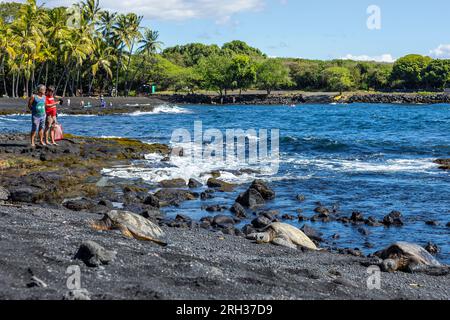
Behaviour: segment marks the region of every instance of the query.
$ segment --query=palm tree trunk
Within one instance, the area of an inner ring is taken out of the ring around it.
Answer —
[[[2,60],[1,68],[2,66],[3,81],[4,93],[7,97],[8,95],[6,81],[6,74],[4,61],[5,59],[3,55]]]
[[[129,67],[131,63],[131,58],[133,53],[134,47],[134,41],[133,41],[129,55],[127,65],[125,76],[124,91],[125,89],[125,96],[128,96],[128,83]]]
[[[116,70],[116,79],[115,88],[115,92],[116,98],[118,95],[118,88],[119,74],[119,70],[121,65],[122,55],[122,49],[120,49],[119,52],[119,57]]]
[[[48,63],[46,63],[46,65],[45,70],[46,68],[45,75],[45,80],[44,82],[47,87],[48,81]]]
[[[12,80],[12,88],[11,95],[14,99],[15,97],[15,73],[13,73]]]

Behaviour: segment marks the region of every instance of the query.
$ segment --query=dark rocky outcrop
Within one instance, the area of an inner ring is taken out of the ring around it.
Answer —
[[[306,224],[299,229],[306,235],[311,239],[316,241],[319,242],[323,242],[324,240],[322,237],[323,234],[318,231],[312,227]]]
[[[171,180],[164,180],[159,182],[159,185],[164,188],[182,188],[186,187],[186,181],[182,179],[173,179]]]
[[[438,167],[443,170],[450,170],[450,159],[439,159],[437,160],[433,161],[440,166]]]
[[[254,208],[265,205],[265,200],[257,190],[251,188],[245,192],[239,195],[236,201],[238,203],[245,207],[250,208]]]
[[[236,202],[247,208],[255,208],[264,205],[266,200],[273,200],[276,196],[274,191],[268,187],[266,183],[260,180],[255,180],[246,192],[240,194],[236,200]]]
[[[260,193],[264,200],[271,200],[275,199],[276,195],[275,191],[274,191],[268,187],[268,186],[264,181],[260,180],[255,180],[250,187],[252,189],[254,189]]]
[[[242,219],[247,218],[247,214],[245,208],[240,204],[236,202],[235,202],[231,208],[230,209],[231,212],[238,218]]]
[[[230,183],[220,180],[216,178],[211,178],[207,181],[207,185],[209,188],[213,188],[217,189],[222,192],[229,192],[233,191],[236,186]]]
[[[11,189],[9,193],[10,193],[9,198],[12,202],[18,202],[31,203],[35,202],[38,192],[36,188],[24,187],[17,187],[19,188],[15,188]]]
[[[390,226],[397,226],[397,227],[405,225],[402,219],[402,215],[401,212],[397,211],[392,211],[391,213],[384,217],[383,222],[384,225],[389,227]]]
[[[188,187],[192,189],[203,187],[202,186],[204,185],[201,182],[195,179],[191,178],[190,180],[189,178]]]
[[[92,267],[97,267],[101,265],[105,265],[108,264],[114,260],[118,252],[108,250],[103,247],[97,243],[93,241],[84,241],[80,246],[77,253],[75,255],[75,259],[79,259],[83,261],[87,266]]]
[[[159,201],[159,203],[161,207],[168,206],[179,206],[182,202],[196,199],[200,196],[199,195],[195,193],[189,191],[177,189],[163,189],[159,191],[154,195]]]
[[[92,200],[84,198],[80,198],[82,199],[78,199],[70,200],[64,203],[64,206],[68,209],[74,211],[78,211],[89,210],[95,207],[96,205]]]

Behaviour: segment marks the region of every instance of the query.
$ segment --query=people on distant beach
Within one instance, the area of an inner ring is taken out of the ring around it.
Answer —
[[[54,92],[55,91],[54,87],[50,86],[47,90],[46,95],[46,115],[45,138],[45,143],[49,145],[58,145],[55,141],[55,125],[57,122],[57,105],[61,102],[55,101]],[[51,138],[51,142],[49,142],[49,137]]]
[[[35,148],[35,141],[36,133],[38,130],[40,142],[43,147],[47,144],[44,141],[44,132],[46,116],[46,97],[45,95],[46,91],[46,87],[43,85],[39,85],[37,90],[37,94],[35,94],[29,99],[28,106],[32,114],[32,127],[30,136],[31,142],[31,147]]]
[[[85,107],[85,103],[84,100],[81,100],[80,103],[80,107],[83,108]]]
[[[71,98],[67,99],[67,106],[70,107],[71,103],[71,99],[69,99]]]
[[[106,102],[103,96],[103,95],[100,96],[101,108],[106,108]]]

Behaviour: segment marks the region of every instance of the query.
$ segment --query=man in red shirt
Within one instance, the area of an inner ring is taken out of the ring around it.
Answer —
[[[50,86],[47,90],[46,95],[46,118],[45,139],[48,145],[49,143],[50,145],[49,138],[49,134],[51,138],[51,144],[53,145],[57,145],[55,141],[55,137],[54,124],[56,124],[57,111],[57,107],[56,106],[60,103],[55,101],[54,92],[55,91],[54,87]]]

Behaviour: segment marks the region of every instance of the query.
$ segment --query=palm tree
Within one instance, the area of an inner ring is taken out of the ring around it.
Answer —
[[[163,42],[159,41],[159,31],[154,31],[148,28],[144,28],[143,35],[142,39],[139,42],[139,46],[137,52],[141,58],[141,62],[140,67],[136,69],[131,80],[130,85],[128,89],[128,93],[130,91],[139,70],[142,70],[146,59],[148,59],[162,49]]]
[[[112,38],[114,34],[113,32],[113,28],[116,22],[117,17],[117,13],[114,12],[112,13],[108,11],[103,11],[100,17],[98,32],[100,32],[103,38],[104,39],[108,42],[112,42]]]
[[[3,82],[4,94],[8,95],[8,91],[6,81],[6,70],[5,66],[8,62],[8,58],[11,60],[15,59],[16,54],[15,49],[18,46],[12,41],[7,39],[11,39],[10,30],[0,17],[0,52],[1,58],[0,67],[3,77]]]
[[[93,52],[91,56],[91,62],[93,63],[91,66],[91,80],[89,86],[89,94],[91,94],[92,87],[96,76],[98,71],[101,70],[105,71],[107,78],[112,78],[111,62],[116,59],[113,48],[109,46],[99,38],[94,40],[93,48]]]
[[[38,7],[35,0],[27,0],[26,4],[21,7],[19,17],[11,26],[12,35],[18,44],[19,42],[21,48],[20,53],[20,60],[19,74],[22,70],[23,72],[25,80],[24,85],[24,94],[29,96],[30,91],[29,90],[30,78],[34,76],[37,55],[42,47],[45,40],[44,32],[45,28],[40,19],[40,7]]]
[[[125,80],[125,88],[127,88],[128,72],[129,67],[131,62],[131,56],[134,50],[135,43],[140,40],[142,36],[140,32],[140,25],[143,18],[142,16],[138,16],[133,13],[125,15],[119,15],[117,21],[116,25],[114,27],[114,35],[115,40],[118,45],[119,53],[119,58],[116,71],[116,95],[118,92],[118,88],[119,72],[122,67],[124,67],[126,71]],[[122,66],[122,61],[124,53],[124,49],[128,48],[128,61],[126,66]]]

